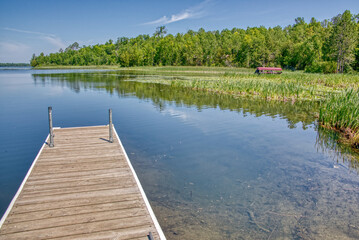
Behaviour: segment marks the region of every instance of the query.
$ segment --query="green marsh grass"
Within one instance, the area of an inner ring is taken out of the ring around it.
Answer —
[[[302,71],[285,71],[281,74],[264,74],[260,75],[254,74],[255,69],[243,68],[219,67],[171,66],[143,67],[129,67],[125,68],[117,66],[88,66],[84,67],[74,67],[91,69],[100,68],[111,69],[126,74],[143,75],[143,80],[137,79],[133,81],[139,81],[157,83],[170,85],[174,87],[181,88],[181,87],[221,94],[228,94],[237,97],[243,96],[260,98],[267,100],[292,101],[312,101],[320,103],[319,119],[319,123],[327,128],[338,129],[336,130],[350,129],[352,135],[351,140],[358,148],[359,137],[358,116],[359,102],[358,98],[359,84],[359,74],[319,74],[305,73]],[[54,67],[52,66],[43,66],[42,68]],[[56,68],[63,68],[60,66],[53,66]],[[72,68],[67,65],[65,68]]]
[[[333,94],[327,99],[322,102],[320,106],[319,113],[319,121],[324,127],[329,128],[333,128],[342,132],[346,137],[352,146],[359,149],[359,90],[351,88],[349,90],[343,91],[338,94]]]
[[[244,96],[261,98],[268,100],[291,101],[314,101],[320,103],[319,110],[319,123],[327,128],[335,129],[343,132],[344,129],[343,139],[349,139],[349,144],[358,149],[359,142],[359,99],[358,95],[359,87],[359,74],[312,74],[299,71],[294,72],[286,71],[279,75],[275,74],[258,75],[254,74],[254,69],[230,68],[188,67],[158,67],[156,68],[136,68],[137,71],[144,70],[151,74],[156,74],[163,77],[155,81],[158,83],[169,84],[174,87],[182,87],[222,94],[228,94],[236,96]],[[184,76],[180,78],[165,79],[162,75]]]

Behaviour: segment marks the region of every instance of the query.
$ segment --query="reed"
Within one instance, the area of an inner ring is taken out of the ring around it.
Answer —
[[[315,89],[300,82],[297,83],[284,80],[274,81],[262,78],[250,78],[231,79],[229,78],[224,78],[220,80],[192,80],[172,81],[171,85],[177,87],[189,87],[195,89],[205,90],[207,91],[224,93],[236,95],[244,95],[261,97],[270,100],[309,100],[318,99],[322,96],[322,92]]]
[[[341,132],[343,137],[347,143],[355,148],[359,149],[359,74],[310,74],[298,71],[294,72],[286,71],[280,75],[256,75],[249,69],[225,68],[179,67],[159,67],[154,70],[150,68],[136,68],[144,70],[151,74],[156,73],[157,78],[156,83],[162,83],[169,84],[174,87],[182,87],[199,90],[222,94],[227,94],[237,96],[246,96],[260,98],[268,100],[291,101],[311,101],[320,102],[319,120],[319,124],[327,128],[334,129]],[[173,78],[166,78],[171,75]]]
[[[335,129],[341,131],[342,133],[350,143],[355,148],[359,149],[359,90],[351,88],[347,90],[337,94],[333,94],[321,103],[319,111],[319,123],[325,127]]]
[[[317,74],[305,73],[301,71],[284,71],[281,75],[273,74],[266,74],[260,75],[254,74],[255,69],[241,68],[217,67],[167,66],[159,67],[129,67],[123,68],[116,66],[106,66],[107,69],[121,72],[123,74],[140,74],[143,76],[141,81],[164,84],[170,85],[174,87],[194,89],[199,90],[222,94],[229,94],[237,97],[246,96],[260,98],[267,100],[292,101],[309,101],[320,102],[319,123],[325,127],[338,130],[343,132],[347,139],[350,139],[352,145],[359,149],[359,99],[358,95],[359,87],[359,74]],[[99,68],[99,66],[89,66],[89,68]]]

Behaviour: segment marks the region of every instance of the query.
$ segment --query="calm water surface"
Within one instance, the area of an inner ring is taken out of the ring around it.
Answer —
[[[6,70],[1,69],[0,77],[0,216],[4,213],[48,133],[47,106],[53,106],[54,126],[66,127],[107,124],[107,109],[112,107],[115,126],[140,179],[157,217],[168,239],[359,239],[359,179],[356,160],[358,156],[335,143],[336,136],[317,127],[313,116],[317,105],[305,103],[298,104],[267,102],[261,100],[237,99],[227,96],[218,96],[181,89],[174,89],[169,86],[143,82],[149,79],[168,78],[172,76],[151,76],[105,71],[68,71],[58,70],[36,71],[28,69]]]

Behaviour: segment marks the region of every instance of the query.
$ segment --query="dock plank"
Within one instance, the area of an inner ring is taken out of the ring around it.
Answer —
[[[124,188],[129,186],[135,186],[135,184],[134,180],[127,178],[126,178],[122,181],[113,181],[109,180],[98,183],[88,184],[80,184],[80,183],[77,185],[71,184],[75,186],[59,186],[47,188],[43,187],[40,189],[36,189],[33,187],[28,188],[23,190],[23,194],[31,198],[32,197],[37,196],[35,197],[58,195],[58,194],[63,195],[72,193],[76,193],[86,191],[96,191],[111,188]]]
[[[52,174],[52,178],[50,179],[62,178],[66,178],[68,179],[73,177],[84,176],[94,176],[100,174],[110,174],[114,172],[118,172],[119,173],[124,172],[128,172],[129,170],[125,168],[117,167],[115,168],[108,168],[89,170],[85,171],[83,170],[80,172],[74,172],[60,173],[56,173]],[[32,177],[31,175],[29,178],[29,180],[49,180],[48,175],[44,174],[34,173]]]
[[[83,234],[80,236],[76,236],[72,235],[71,237],[64,237],[56,238],[56,240],[88,240],[89,238],[98,240],[111,239],[111,240],[116,239],[125,239],[132,240],[136,239],[143,240],[148,240],[148,237],[142,237],[144,236],[148,234],[148,233],[151,229],[150,228],[146,228],[146,226],[141,226],[139,227],[133,227],[129,229],[117,229],[116,231],[110,232],[111,231],[100,232],[89,234]]]
[[[76,214],[93,213],[98,212],[102,212],[114,210],[127,209],[137,208],[142,207],[142,205],[138,198],[133,200],[126,201],[122,201],[115,202],[115,200],[109,203],[105,203],[86,205],[67,208],[62,208],[52,209],[52,211],[44,210],[36,210],[31,212],[27,212],[21,213],[17,212],[16,214],[9,215],[5,222],[10,223],[28,222],[27,221],[43,219],[54,218],[66,216],[70,216]]]
[[[117,195],[109,196],[104,199],[102,196],[98,197],[88,198],[80,198],[75,200],[69,199],[71,200],[64,200],[55,202],[57,203],[51,202],[39,203],[21,204],[23,205],[18,204],[13,208],[11,213],[9,216],[13,214],[29,213],[33,212],[46,211],[52,213],[52,210],[62,209],[74,207],[81,207],[99,204],[111,203],[116,201],[121,202],[125,202],[139,199],[139,196],[135,193],[136,194]],[[69,211],[71,210],[66,210]]]
[[[150,231],[156,240],[165,238],[151,209],[130,163],[116,134],[113,144],[108,141],[108,126],[95,126],[90,127],[55,129],[55,147],[51,148],[47,145],[43,147],[23,186],[19,191],[13,203],[4,216],[0,224],[0,240],[7,239],[146,239]]]
[[[38,181],[34,183],[34,181],[29,183],[27,188],[22,191],[25,192],[34,193],[38,191],[43,191],[55,189],[69,188],[89,186],[92,185],[103,185],[115,183],[119,185],[120,186],[123,184],[129,184],[131,180],[134,185],[136,183],[131,179],[129,177],[129,173],[126,175],[118,176],[114,181],[112,176],[99,178],[98,176],[94,177],[90,177],[84,178],[80,180],[78,179],[75,181],[69,181],[71,180],[64,181],[64,180],[56,182],[44,182]]]
[[[74,235],[78,235],[90,233],[94,233],[106,230],[111,231],[118,229],[129,229],[133,227],[140,227],[138,226],[151,227],[150,223],[142,216],[138,216],[136,217],[132,217],[128,219],[121,219],[119,218],[101,221],[85,223],[77,224],[69,224],[65,226],[52,227],[27,231],[19,231],[14,233],[2,234],[0,235],[0,239],[46,239],[62,237],[68,237]]]

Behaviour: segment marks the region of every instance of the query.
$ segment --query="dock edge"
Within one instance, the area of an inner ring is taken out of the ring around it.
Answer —
[[[122,143],[116,130],[114,126],[113,125],[113,129],[116,136],[119,142],[120,147],[123,152],[127,162],[135,179],[137,185],[140,191],[142,197],[145,203],[147,209],[155,226],[156,229],[161,240],[166,240],[166,238],[161,228],[149,202],[144,191],[137,175],[131,163]],[[46,145],[49,140],[50,135],[48,135],[45,140],[45,141],[39,151],[26,174],[21,184],[0,221],[0,230],[1,228],[12,209],[14,205],[29,177],[38,159]],[[100,125],[103,126],[110,126],[108,125]],[[53,129],[56,129],[61,127],[57,127]]]
[[[12,200],[9,205],[6,211],[0,221],[0,230],[2,226],[6,219],[13,207],[25,184],[31,173],[35,165],[45,146],[46,146],[49,139],[49,134],[39,151],[26,174],[21,184]]]
[[[113,129],[116,136],[123,151],[127,162],[132,172],[136,182],[139,188],[141,194],[143,198],[150,215],[154,223],[156,229],[158,233],[161,240],[166,240],[166,238],[161,228],[149,202],[144,191],[136,173],[130,161],[126,152],[120,139],[114,126],[113,125]]]

